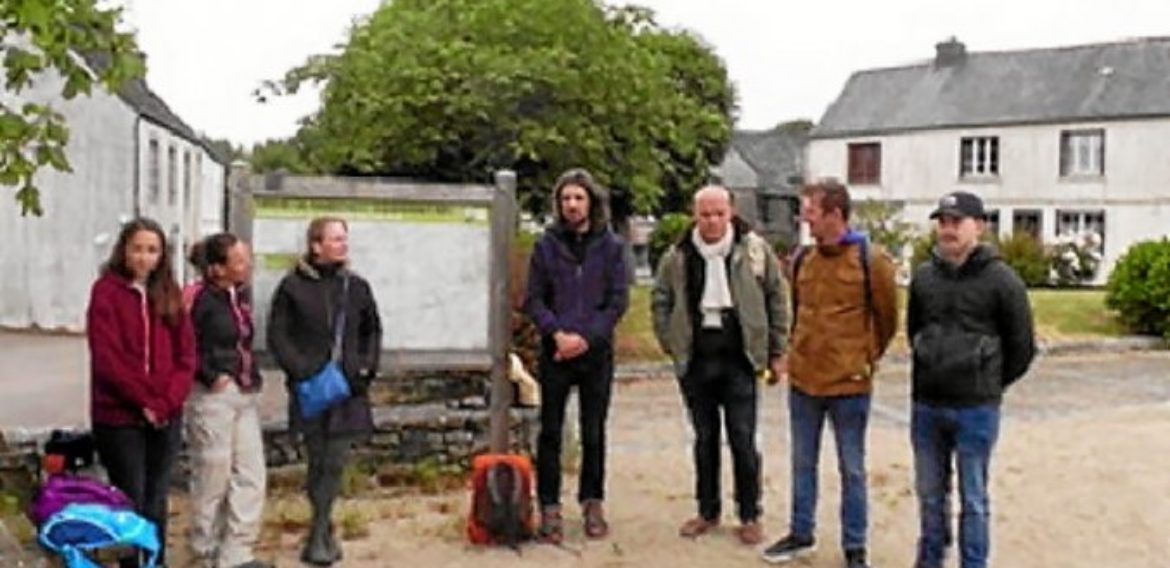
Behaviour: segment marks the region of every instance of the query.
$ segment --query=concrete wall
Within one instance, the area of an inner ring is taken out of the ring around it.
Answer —
[[[1000,211],[1000,233],[1011,233],[1013,211],[1034,208],[1042,212],[1042,239],[1052,241],[1056,236],[1056,213],[1063,210],[1082,211],[1101,210],[1105,211],[1104,262],[1097,281],[1102,282],[1115,261],[1133,242],[1170,235],[1170,156],[1166,149],[1170,139],[1170,119],[939,130],[850,139],[813,139],[808,145],[807,178],[830,176],[847,179],[847,146],[851,143],[878,142],[883,147],[880,184],[851,186],[854,199],[872,198],[905,202],[905,220],[926,225],[928,215],[939,195],[959,189],[975,193],[984,198],[987,208]],[[1105,131],[1105,171],[1103,176],[1072,178],[1060,177],[1060,131],[1099,128]],[[999,136],[999,176],[978,180],[963,179],[959,177],[960,138],[979,136]]]
[[[5,276],[0,281],[0,326],[23,328],[32,326],[81,331],[90,288],[122,222],[133,214],[135,113],[118,98],[95,89],[92,96],[65,101],[59,95],[63,81],[54,73],[39,78],[33,87],[16,94],[0,90],[0,100],[15,107],[25,102],[48,103],[65,116],[71,135],[66,154],[74,172],[65,174],[46,168],[35,177],[45,211],[44,217],[21,217],[14,198],[16,187],[0,187],[0,268]]]

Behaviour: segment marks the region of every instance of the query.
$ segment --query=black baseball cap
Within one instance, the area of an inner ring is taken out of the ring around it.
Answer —
[[[962,191],[957,191],[945,195],[939,200],[937,208],[930,215],[930,219],[935,219],[944,215],[960,218],[968,218],[985,219],[986,216],[982,200],[975,194]]]

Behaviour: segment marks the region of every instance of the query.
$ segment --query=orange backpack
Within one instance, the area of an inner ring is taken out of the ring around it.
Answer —
[[[534,534],[535,526],[533,506],[533,468],[528,456],[512,454],[482,454],[473,459],[470,483],[472,491],[471,508],[468,518],[467,533],[471,542],[477,544],[500,544],[515,548]]]

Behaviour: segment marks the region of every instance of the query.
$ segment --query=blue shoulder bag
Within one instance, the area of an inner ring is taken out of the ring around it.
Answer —
[[[324,367],[312,376],[296,385],[297,400],[301,416],[306,419],[314,419],[331,407],[349,398],[351,394],[349,384],[342,369],[343,341],[348,303],[349,279],[346,275],[343,279],[343,294],[340,313],[334,320],[334,341],[330,360]]]

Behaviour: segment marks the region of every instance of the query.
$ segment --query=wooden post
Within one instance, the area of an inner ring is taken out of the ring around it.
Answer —
[[[490,426],[490,446],[493,453],[507,452],[510,448],[510,408],[513,402],[513,389],[508,376],[509,366],[508,352],[511,342],[510,253],[516,228],[516,175],[514,171],[502,170],[495,174],[496,193],[493,200],[491,216],[491,294],[492,308],[490,312],[491,339],[489,343],[492,351]]]

